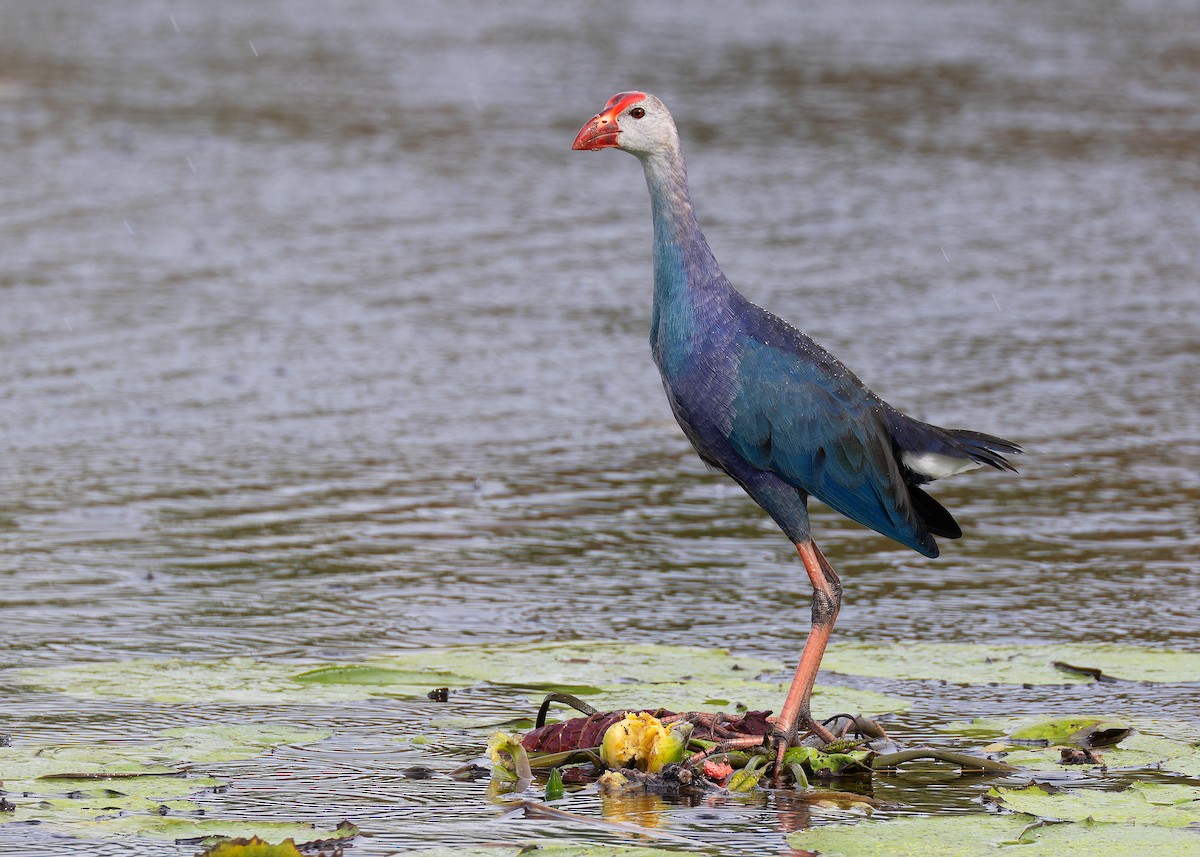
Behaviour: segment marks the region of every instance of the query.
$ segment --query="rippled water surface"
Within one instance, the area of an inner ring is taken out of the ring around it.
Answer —
[[[7,665],[38,668],[135,656],[352,658],[387,649],[475,642],[625,637],[794,659],[807,624],[809,587],[788,543],[729,480],[705,471],[672,420],[648,353],[650,227],[645,186],[634,158],[569,152],[572,135],[616,90],[642,87],[663,96],[679,120],[702,224],[734,284],[823,342],[892,403],[931,422],[989,430],[1027,445],[1020,476],[976,472],[936,486],[968,534],[930,562],[821,509],[814,513],[817,537],[847,583],[835,641],[1125,642],[1200,651],[1200,240],[1200,10],[1189,2],[922,2],[719,5],[682,14],[672,4],[303,2],[44,2],[8,4],[0,21],[0,650]],[[234,810],[262,818],[355,819],[371,834],[354,853],[565,832],[551,823],[500,823],[480,784],[417,783],[394,772],[418,762],[447,770],[480,754],[467,738],[420,757],[386,739],[395,722],[426,722],[437,706],[399,702],[243,715],[339,728],[336,738],[285,761],[286,776],[257,762],[232,767]],[[87,741],[218,717],[212,708],[81,702],[26,693],[0,675],[0,733]],[[702,813],[674,806],[669,829],[751,853],[778,848],[780,824],[802,824],[771,799]],[[1197,719],[1194,685],[1076,689],[1068,703]],[[941,718],[1026,710],[993,687],[988,697],[919,699],[905,727],[917,735]],[[524,710],[524,697],[495,691],[461,696],[464,711],[503,719]],[[47,856],[72,848],[36,831],[0,828],[0,849]],[[78,854],[186,854],[194,847],[86,845]],[[903,800],[950,810],[974,794],[948,788],[938,800],[911,790]],[[856,681],[860,686],[911,696],[911,684]]]

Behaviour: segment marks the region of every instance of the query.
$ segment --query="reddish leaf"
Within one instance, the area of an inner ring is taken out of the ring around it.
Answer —
[[[614,723],[626,716],[624,711],[616,712],[598,712],[588,717],[575,718],[541,727],[525,734],[521,742],[527,751],[539,753],[558,753],[600,746],[604,732]]]
[[[601,745],[605,731],[613,724],[624,718],[627,712],[623,710],[611,712],[598,712],[587,717],[581,717],[543,726],[526,733],[521,742],[527,751],[533,753],[558,753],[597,747]],[[768,720],[771,711],[750,711],[737,718],[723,719],[720,724],[723,729],[746,735],[764,736],[770,735],[774,727]],[[697,718],[696,728],[692,734],[693,738],[715,741],[723,740],[723,736],[716,735],[704,719]],[[660,719],[673,716],[673,712],[663,709],[649,712]]]
[[[768,711],[748,711],[739,718],[724,721],[722,725],[729,729],[743,734],[764,736],[769,735],[773,732],[774,724],[767,719],[772,712]]]

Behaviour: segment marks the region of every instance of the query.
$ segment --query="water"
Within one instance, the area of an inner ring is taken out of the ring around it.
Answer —
[[[808,587],[787,543],[731,482],[705,471],[672,421],[648,355],[649,221],[645,185],[632,157],[569,152],[574,131],[617,90],[642,87],[664,97],[680,123],[700,218],[727,273],[750,297],[798,323],[894,404],[930,421],[991,431],[1028,445],[1020,477],[975,472],[936,487],[968,535],[929,562],[823,510],[814,513],[817,537],[847,583],[836,639],[1131,643],[1200,650],[1200,414],[1200,243],[1200,12],[1188,2],[898,2],[805,8],[776,1],[680,14],[673,4],[383,3],[258,2],[173,6],[153,1],[10,4],[0,24],[0,658],[34,668],[145,655],[352,658],[391,647],[622,636],[794,659],[807,619]],[[495,817],[478,784],[430,786],[394,776],[419,759],[379,738],[398,719],[428,719],[430,706],[401,703],[261,715],[344,730],[278,777],[247,763],[234,802],[255,818],[354,817],[374,835],[355,849],[380,854],[425,843],[478,841],[480,821]],[[85,739],[214,717],[212,710],[48,701],[8,685],[0,732]],[[670,829],[752,852],[777,842],[779,807],[735,804],[721,823],[675,806]],[[1194,718],[1194,687],[1077,690],[1081,701]],[[0,847],[34,855],[63,853],[61,842],[0,827]],[[561,827],[492,823],[484,838],[511,840]],[[1012,708],[1011,701],[979,698],[955,702],[954,717]],[[475,711],[512,716],[515,698],[478,693]],[[184,854],[189,848],[121,845],[78,853]],[[469,742],[443,751],[446,770],[479,753]],[[935,718],[932,704],[910,718],[916,733]],[[862,685],[911,695],[912,686]]]

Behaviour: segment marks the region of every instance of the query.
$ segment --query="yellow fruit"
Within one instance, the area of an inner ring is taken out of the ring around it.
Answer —
[[[609,768],[634,767],[645,772],[658,772],[666,765],[682,761],[691,729],[691,724],[676,724],[670,729],[657,718],[647,712],[630,713],[608,728],[604,735],[601,748],[601,758]]]

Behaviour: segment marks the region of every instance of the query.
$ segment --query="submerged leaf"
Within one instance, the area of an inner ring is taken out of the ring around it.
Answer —
[[[66,808],[56,812],[44,807],[38,807],[38,819],[44,824],[51,824],[56,832],[79,838],[121,838],[133,836],[172,841],[193,841],[203,844],[212,844],[222,839],[258,835],[266,837],[273,842],[291,838],[298,844],[321,843],[338,838],[340,834],[336,831],[318,829],[307,823],[272,822],[192,817],[182,817],[174,814],[142,813],[96,817]],[[193,804],[188,812],[197,813],[202,808]]]
[[[188,794],[213,783],[188,778],[184,769],[191,765],[250,758],[270,748],[284,744],[314,742],[328,737],[329,731],[249,724],[208,724],[200,726],[166,729],[141,744],[109,745],[105,744],[21,745],[0,749],[0,762],[10,790],[30,791],[36,794],[95,789],[107,778],[112,778],[110,788],[124,793],[163,798]],[[65,783],[69,780],[87,780],[71,787]]]
[[[750,674],[783,671],[784,663],[734,656],[722,650],[602,641],[578,641],[562,643],[468,646],[419,650],[375,657],[359,663],[271,663],[243,657],[203,660],[145,658],[111,662],[95,662],[35,670],[15,670],[16,677],[29,686],[84,698],[117,697],[193,703],[198,701],[260,704],[341,702],[377,696],[423,697],[436,687],[465,687],[485,682],[532,688],[582,688],[587,691],[616,690],[632,680],[640,684],[695,683],[708,698],[728,680],[736,680],[735,667]]]

